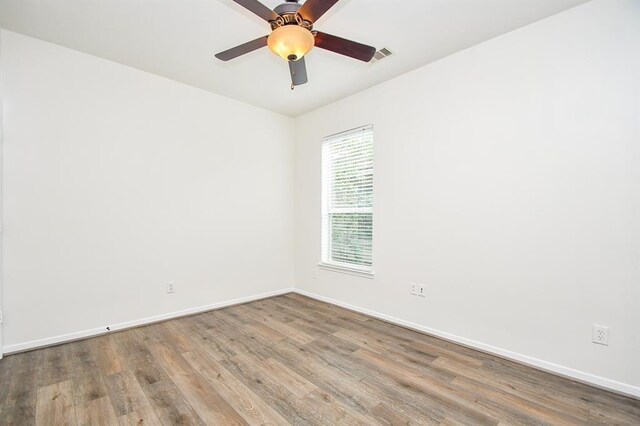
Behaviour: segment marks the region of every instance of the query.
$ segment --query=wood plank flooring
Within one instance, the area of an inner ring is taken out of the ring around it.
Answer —
[[[640,424],[640,401],[619,396],[295,294],[281,296],[85,340],[9,356],[0,361],[0,425],[188,425],[383,424]]]

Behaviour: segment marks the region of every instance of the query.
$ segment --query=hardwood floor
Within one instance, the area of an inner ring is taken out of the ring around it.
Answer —
[[[580,384],[295,294],[268,299],[44,349],[8,356],[0,362],[0,424],[14,425],[111,424],[181,425],[272,424],[595,424],[640,424],[640,402]]]

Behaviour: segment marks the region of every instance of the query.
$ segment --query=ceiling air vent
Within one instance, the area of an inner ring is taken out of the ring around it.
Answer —
[[[382,48],[375,53],[373,58],[371,62],[373,63],[381,60],[391,55],[392,55],[392,53],[389,49],[385,48]]]

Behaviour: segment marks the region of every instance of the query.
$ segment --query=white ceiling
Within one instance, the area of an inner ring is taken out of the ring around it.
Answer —
[[[214,53],[269,33],[267,23],[230,0],[0,0],[0,24],[4,28],[124,64],[290,116],[296,116],[344,97],[481,42],[583,3],[588,0],[341,0],[314,25],[316,29],[380,48],[388,47],[395,54],[379,62],[367,64],[320,49],[314,49],[306,56],[309,83],[290,91],[290,78],[287,64],[264,48],[226,63],[214,59]],[[273,9],[281,0],[263,0],[264,4]]]

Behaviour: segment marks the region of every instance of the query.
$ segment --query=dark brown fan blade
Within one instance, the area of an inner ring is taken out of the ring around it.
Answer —
[[[312,22],[315,22],[335,4],[339,0],[307,0],[298,11],[298,12],[303,18]]]
[[[306,70],[306,66],[304,57],[303,57],[295,61],[289,61],[289,66],[291,75],[292,83],[295,86],[307,83],[308,81]]]
[[[216,54],[215,57],[223,61],[227,61],[263,47],[267,45],[267,40],[268,36],[264,36],[259,38],[237,46],[222,52]]]
[[[240,5],[267,21],[273,21],[277,19],[278,15],[266,6],[258,1],[256,0],[232,0]]]
[[[369,62],[373,57],[376,51],[376,48],[322,32],[317,32],[315,36],[315,46],[366,62]]]

